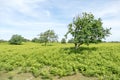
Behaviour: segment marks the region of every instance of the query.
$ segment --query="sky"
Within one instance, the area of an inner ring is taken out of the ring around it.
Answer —
[[[9,40],[13,34],[18,34],[28,39],[33,39],[34,37],[38,37],[38,33],[39,34],[42,32],[44,32],[49,29],[54,30],[57,35],[58,35],[59,39],[63,38],[68,29],[68,24],[72,22],[73,17],[84,12],[90,13],[91,12],[95,17],[96,18],[101,18],[103,23],[103,27],[106,28],[112,28],[111,31],[111,35],[104,41],[120,41],[120,0],[0,0],[0,39]]]

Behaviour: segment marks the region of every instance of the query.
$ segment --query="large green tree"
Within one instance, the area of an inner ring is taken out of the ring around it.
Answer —
[[[40,37],[39,36],[40,42],[44,42],[46,46],[47,42],[53,42],[57,41],[58,37],[55,33],[54,30],[48,30],[44,32],[39,35]]]
[[[68,34],[71,34],[74,40],[75,48],[77,49],[80,45],[84,44],[89,45],[89,43],[92,43],[90,42],[95,43],[100,42],[103,38],[104,40],[106,36],[109,36],[111,27],[110,29],[105,28],[107,29],[105,29],[103,28],[101,19],[100,18],[96,19],[92,13],[87,13],[83,12],[81,16],[79,15],[73,18],[73,20],[68,26],[68,31],[65,36],[67,37]]]

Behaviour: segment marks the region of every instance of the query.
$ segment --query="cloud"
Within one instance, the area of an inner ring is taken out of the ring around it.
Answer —
[[[39,6],[41,4],[45,2],[43,1],[47,1],[45,0],[33,0],[35,1],[31,0],[5,0],[3,1],[1,2],[3,3],[0,3],[1,6],[0,7],[2,7],[2,9],[0,9],[1,12],[0,17],[3,17],[1,18],[5,21],[8,19],[13,20],[17,21],[15,20],[21,21],[19,20],[23,20],[27,18],[30,19],[30,18],[33,19],[41,19],[41,20],[45,18],[50,17],[50,12],[49,11],[44,9]],[[39,2],[39,5],[38,4]]]
[[[118,30],[116,29],[120,29],[120,24],[119,20],[114,19],[116,20],[112,19],[110,20],[104,20],[103,23],[104,21],[103,25],[106,27],[113,27],[111,28]]]
[[[54,29],[59,36],[61,37],[65,36],[64,35],[67,31],[67,25],[71,22],[73,17],[76,15],[80,14],[83,12],[90,12],[94,14],[96,18],[101,17],[103,21],[103,26],[108,28],[111,27],[112,29],[112,36],[110,36],[110,39],[113,40],[118,40],[118,38],[113,36],[116,36],[120,30],[119,26],[120,26],[119,22],[120,20],[119,13],[120,15],[120,1],[118,0],[112,1],[114,0],[108,0],[104,1],[104,0],[97,1],[95,0],[91,1],[87,0],[88,1],[77,0],[73,0],[69,1],[65,0],[0,0],[0,32],[5,35],[10,33],[11,35],[15,33],[20,34],[27,37],[31,39],[32,38],[39,33],[44,31],[48,29]],[[3,37],[1,36],[3,39],[4,37],[3,35]],[[114,38],[114,39],[111,38],[115,37]]]
[[[28,12],[30,12],[35,13],[31,11],[34,11],[34,8],[39,7],[35,4],[39,2],[40,3],[44,2],[46,0],[5,0],[1,2],[3,3],[0,4],[2,4],[4,8],[8,8],[12,10],[14,10],[14,9],[21,12],[21,13],[28,14],[32,14]]]
[[[120,5],[119,6],[120,2],[119,0],[112,1],[112,0],[108,2],[105,2],[107,3],[102,6],[97,10],[96,9],[96,14],[99,16],[104,18],[105,17],[112,16],[119,15],[120,11],[120,7],[119,9]]]

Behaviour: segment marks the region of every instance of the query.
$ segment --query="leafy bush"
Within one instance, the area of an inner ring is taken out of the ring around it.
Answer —
[[[16,35],[18,34],[14,35],[13,35],[9,41],[10,44],[20,45],[22,42],[24,38],[20,35]]]
[[[64,44],[66,43],[66,39],[64,38],[62,38],[61,43]]]

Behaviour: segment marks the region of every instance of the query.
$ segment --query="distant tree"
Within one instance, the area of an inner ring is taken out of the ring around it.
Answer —
[[[120,43],[120,41],[109,41],[109,43]]]
[[[72,38],[68,40],[68,43],[74,43],[74,39]]]
[[[65,44],[66,43],[66,39],[64,38],[62,38],[61,41],[62,44]]]
[[[10,44],[20,45],[22,42],[24,38],[20,35],[14,34],[16,35],[13,35],[9,41]]]
[[[39,36],[40,42],[46,43],[45,44],[46,47],[47,42],[53,42],[57,41],[58,37],[55,33],[54,30],[48,30],[44,32],[39,35],[40,37]]]
[[[24,37],[22,41],[25,42],[29,42],[30,40],[25,38]]]
[[[40,41],[41,40],[37,38],[33,38],[32,41],[33,42],[39,43]]]
[[[73,18],[73,22],[68,25],[68,31],[65,36],[68,37],[66,36],[70,33],[72,36],[74,40],[75,48],[76,50],[80,45],[84,44],[89,45],[89,43],[98,43],[96,42],[103,40],[101,39],[105,39],[105,37],[109,36],[111,27],[110,29],[105,28],[107,29],[105,29],[103,28],[101,19],[100,18],[96,19],[95,19],[93,14],[89,13],[90,14],[86,13],[82,13],[82,16],[79,15]]]
[[[6,40],[0,39],[0,43],[7,42]]]

